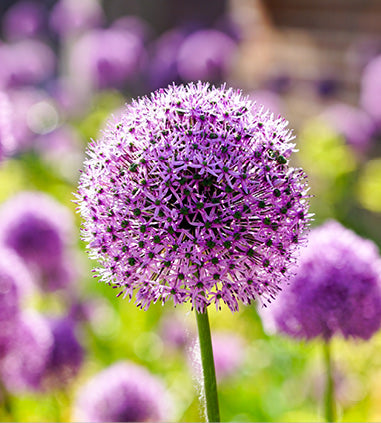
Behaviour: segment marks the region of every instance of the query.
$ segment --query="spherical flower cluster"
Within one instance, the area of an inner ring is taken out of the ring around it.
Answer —
[[[178,52],[177,63],[179,73],[183,80],[188,81],[202,79],[200,80],[218,81],[224,78],[232,63],[233,57],[236,50],[236,44],[229,36],[217,30],[208,29],[194,32],[187,37],[182,44]]]
[[[136,35],[130,31],[118,28],[111,28],[109,29],[97,29],[88,32],[79,39],[75,44],[70,57],[69,64],[71,75],[83,84],[83,81],[89,82],[92,88],[100,88],[119,87],[130,78],[135,75],[140,67],[144,54],[144,47],[141,39]]]
[[[352,148],[361,153],[366,151],[370,148],[373,135],[375,131],[375,126],[371,118],[362,110],[344,103],[336,103],[327,108],[323,113],[322,118],[334,129],[341,134]]]
[[[44,29],[44,23],[46,16],[45,17],[46,12],[42,4],[34,0],[21,0],[16,2],[7,10],[3,18],[3,32],[7,40],[12,41],[34,37],[41,35]]]
[[[340,334],[347,338],[352,337],[368,339],[381,327],[381,260],[376,245],[372,242],[361,238],[335,221],[329,221],[322,226],[311,231],[307,247],[303,251],[300,258],[295,277],[290,281],[290,285],[279,296],[272,306],[261,312],[264,323],[268,328],[272,327],[280,331],[295,337],[310,339],[319,336],[327,340],[336,334]]]
[[[0,208],[0,243],[16,252],[39,278],[41,277],[48,289],[54,290],[66,285],[70,281],[72,272],[66,262],[66,249],[70,242],[73,229],[73,223],[71,214],[67,209],[45,194],[34,192],[22,192],[11,198]]]
[[[380,129],[381,125],[381,105],[380,101],[381,91],[381,54],[368,63],[364,70],[361,81],[361,85],[360,102],[365,111],[372,117]]]
[[[14,331],[17,324],[20,311],[21,302],[25,298],[26,294],[31,293],[33,288],[33,282],[30,274],[21,261],[11,250],[0,247],[0,323],[1,327],[0,336],[0,358],[8,351],[10,340],[13,336]]]
[[[48,320],[48,322],[53,338],[53,346],[45,367],[45,378],[47,382],[54,386],[62,385],[67,383],[75,377],[80,370],[83,360],[84,351],[75,333],[75,323],[73,319],[65,317],[66,318],[52,318]]]
[[[119,362],[102,371],[94,377],[79,391],[74,410],[74,421],[93,422],[130,422],[161,421],[168,418],[167,394],[161,381],[150,373],[144,368],[134,364],[125,362]]]
[[[12,392],[16,392],[30,390],[37,390],[41,389],[47,363],[49,359],[52,349],[54,340],[47,321],[40,315],[33,311],[26,311],[21,314],[14,329],[7,354],[0,363],[0,369],[1,377],[7,389]]]
[[[152,302],[174,299],[175,304],[190,301],[199,312],[213,302],[219,309],[221,300],[233,311],[238,310],[238,299],[247,304],[260,296],[265,300],[273,297],[280,289],[282,279],[294,257],[294,253],[309,221],[306,181],[303,171],[287,166],[294,147],[285,119],[274,117],[260,107],[254,109],[251,102],[232,89],[210,87],[200,83],[186,86],[170,86],[132,103],[120,120],[110,123],[101,140],[91,143],[80,182],[78,200],[84,221],[83,235],[89,246],[92,257],[99,260],[105,269],[98,270],[103,280],[121,289],[120,293],[131,298],[136,289],[138,305],[145,308]]]

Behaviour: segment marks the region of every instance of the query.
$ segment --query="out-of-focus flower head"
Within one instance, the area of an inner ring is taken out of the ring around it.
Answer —
[[[9,41],[14,41],[22,39],[26,39],[41,36],[45,28],[46,12],[43,6],[36,1],[30,0],[21,0],[12,5],[7,11],[3,18],[3,31],[5,38]]]
[[[59,0],[53,8],[50,17],[50,28],[62,37],[70,35],[74,35],[99,26],[104,22],[104,16],[102,6],[98,0],[83,0],[79,1],[75,0]]]
[[[45,318],[33,311],[28,310],[21,315],[17,324],[14,329],[12,339],[7,353],[0,364],[0,371],[4,385],[11,392],[15,392],[41,389],[47,363],[49,359],[53,346],[53,337],[48,324]]]
[[[73,222],[71,212],[48,195],[38,192],[22,192],[9,199],[0,209],[0,242],[17,253],[43,280],[47,289],[56,289],[58,284],[61,287],[69,282],[70,271],[65,269],[65,260],[66,248],[70,244],[73,231]]]
[[[76,178],[77,171],[83,160],[83,144],[79,136],[73,128],[68,125],[64,125],[54,130],[41,136],[36,139],[34,143],[34,149],[38,151],[41,156],[50,164],[55,166],[63,176],[71,179]]]
[[[228,35],[216,30],[207,29],[194,32],[187,37],[181,45],[178,53],[177,62],[178,70],[179,74],[184,81],[199,80],[220,82],[226,78],[233,60],[236,49],[236,44]]]
[[[335,221],[330,221],[311,231],[308,245],[302,252],[295,274],[290,283],[267,310],[260,310],[265,325],[269,330],[274,329],[294,337],[311,339],[319,336],[328,341],[332,336],[340,334],[346,338],[350,337],[368,339],[380,328],[381,320],[381,261],[377,247],[374,243],[358,236]]]
[[[147,42],[152,36],[152,29],[148,23],[144,20],[137,16],[131,15],[126,15],[117,19],[112,22],[112,28],[125,30],[130,32],[137,36],[141,41]]]
[[[9,44],[4,43],[0,45],[0,61],[2,65],[0,69],[0,86],[5,88],[39,84],[47,80],[54,72],[56,59],[54,53],[50,47],[44,43],[38,40],[26,39]]]
[[[71,78],[77,79],[79,83],[85,84],[90,83],[90,87],[101,88],[118,87],[122,85],[130,78],[134,77],[140,68],[141,62],[144,56],[144,47],[141,39],[129,31],[122,29],[109,28],[111,29],[99,29],[87,32],[77,41],[73,47],[69,61],[70,72]]]
[[[12,123],[13,107],[10,101],[9,97],[6,92],[0,91],[0,161],[10,152],[14,150],[15,146],[15,141],[13,132],[12,127]]]
[[[375,121],[379,128],[381,128],[381,100],[380,102],[381,94],[381,54],[368,63],[363,72],[361,81],[360,104],[364,109]]]
[[[276,117],[282,113],[283,109],[283,104],[281,99],[279,95],[272,91],[263,89],[259,89],[249,93],[249,99],[256,103],[255,107],[259,107],[262,105],[266,109],[270,111]]]
[[[1,327],[0,336],[0,357],[2,357],[9,347],[9,342],[13,335],[15,325],[20,314],[22,302],[27,295],[33,291],[33,284],[32,277],[29,272],[20,259],[14,252],[1,246],[0,249],[0,323]]]
[[[49,132],[57,126],[59,118],[58,112],[54,104],[43,91],[30,87],[26,87],[7,91],[7,96],[11,105],[7,117],[9,120],[11,136],[5,147],[5,153],[10,156],[33,148],[33,142],[37,135]]]
[[[210,303],[220,309],[220,302],[226,303],[232,311],[238,311],[238,301],[248,304],[258,297],[266,301],[276,296],[303,237],[303,232],[309,222],[307,185],[303,171],[288,166],[289,157],[294,149],[293,138],[284,119],[273,117],[261,108],[253,110],[251,102],[233,89],[211,87],[201,83],[184,86],[169,86],[128,105],[121,119],[110,122],[101,139],[91,144],[80,181],[78,197],[79,209],[84,220],[83,237],[88,243],[91,257],[99,260],[103,268],[97,270],[102,280],[121,289],[119,294],[131,299],[135,291],[137,304],[146,310],[151,302],[173,300],[175,304],[191,301],[193,307],[202,312]]]
[[[160,328],[160,335],[166,345],[176,349],[184,349],[192,338],[191,333],[191,328],[187,325],[185,321],[178,316],[172,313],[164,316],[161,321]]]
[[[322,114],[322,118],[345,138],[349,145],[355,150],[362,153],[366,152],[369,149],[372,137],[375,131],[375,125],[371,118],[362,110],[344,103],[338,103],[328,107]]]
[[[212,339],[216,376],[220,381],[234,375],[243,365],[244,361],[245,350],[244,339],[237,334],[232,332],[214,332]]]
[[[177,57],[180,47],[186,36],[185,31],[178,29],[172,29],[165,32],[151,45],[151,60],[147,70],[148,72],[149,84],[152,89],[156,89],[167,85],[171,83],[180,83],[181,79],[178,72],[177,63]]]
[[[151,374],[143,367],[127,362],[119,362],[98,373],[81,388],[77,394],[74,411],[74,421],[93,422],[128,422],[161,421],[168,418],[168,395],[160,379]]]
[[[53,344],[45,369],[44,378],[50,386],[61,386],[71,381],[78,373],[81,367],[83,360],[84,352],[82,347],[75,332],[76,329],[74,320],[68,317],[62,318],[51,318],[48,321],[53,338]]]

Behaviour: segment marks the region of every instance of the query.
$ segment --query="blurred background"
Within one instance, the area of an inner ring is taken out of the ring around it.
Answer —
[[[314,227],[331,217],[381,246],[381,0],[194,0],[190,2],[174,0],[34,0],[0,1],[0,297],[0,371],[0,421],[81,421],[84,386],[103,370],[122,360],[144,368],[161,386],[168,404],[165,421],[199,421],[200,413],[192,355],[195,333],[194,317],[189,307],[153,306],[146,312],[115,296],[115,291],[91,278],[91,268],[96,264],[89,260],[79,236],[80,223],[73,201],[87,143],[98,136],[110,113],[118,115],[126,102],[169,84],[201,80],[237,87],[256,101],[287,119],[297,138],[295,165],[303,167],[309,176],[312,194],[311,211],[315,214]],[[320,342],[301,342],[265,332],[254,305],[234,314],[226,309],[218,313],[210,309],[222,414],[223,421],[321,421],[324,372]],[[334,339],[335,373],[340,420],[345,421],[381,421],[381,333],[364,343]]]

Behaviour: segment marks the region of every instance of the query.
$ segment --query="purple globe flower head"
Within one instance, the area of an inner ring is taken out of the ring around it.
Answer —
[[[79,209],[84,220],[83,237],[88,243],[91,257],[99,260],[103,268],[98,270],[102,280],[120,289],[119,295],[131,298],[136,291],[136,303],[146,310],[151,302],[173,300],[175,304],[191,301],[193,307],[202,312],[210,303],[219,308],[225,302],[232,311],[238,310],[238,300],[248,305],[256,298],[268,300],[278,292],[285,274],[303,237],[303,231],[309,222],[307,185],[302,170],[289,167],[288,160],[294,148],[293,138],[284,119],[275,119],[262,108],[253,111],[251,102],[233,89],[211,87],[201,82],[184,86],[170,86],[127,105],[123,118],[110,122],[101,139],[91,144],[80,181],[78,197]]]
[[[274,329],[294,337],[310,339],[320,337],[328,341],[332,336],[340,334],[346,338],[350,337],[368,339],[381,327],[381,260],[376,246],[373,242],[363,239],[334,221],[330,221],[310,232],[308,246],[303,250],[297,267],[295,276],[291,279],[290,284],[279,296],[269,310],[260,310],[265,325],[269,330]]]
[[[52,9],[50,17],[50,28],[60,36],[65,37],[69,35],[74,35],[87,30],[98,27],[104,22],[104,16],[102,6],[98,0],[83,0],[79,1],[73,0],[59,0]]]
[[[13,106],[7,93],[0,90],[0,161],[11,152],[14,151],[16,144],[12,126]]]
[[[39,84],[45,81],[53,74],[55,67],[55,56],[51,48],[41,41],[30,39],[26,39],[10,44],[4,44],[0,45],[0,60],[2,64],[0,71],[0,86],[7,88]]]
[[[45,367],[44,380],[47,386],[54,387],[58,387],[69,383],[78,373],[83,362],[84,352],[76,334],[75,321],[68,317],[64,318],[52,318],[47,321],[53,336],[53,344]]]
[[[40,36],[43,32],[45,28],[46,13],[44,7],[36,1],[26,0],[22,0],[17,2],[9,8],[3,18],[3,32],[7,40],[12,41]]]
[[[245,342],[242,337],[235,333],[227,331],[215,332],[212,337],[213,353],[214,362],[217,381],[220,382],[225,381],[232,377],[243,367],[245,358]],[[202,371],[200,348],[199,340],[195,337],[192,343],[188,349],[188,353],[187,357],[189,366],[193,373],[194,379],[197,381],[202,380],[203,369]]]
[[[72,180],[76,175],[77,171],[83,160],[83,143],[76,131],[70,125],[63,125],[54,130],[37,138],[34,143],[34,148],[47,163],[53,164],[60,173],[65,177]]]
[[[358,152],[364,153],[369,149],[375,129],[374,121],[362,110],[352,106],[342,103],[338,103],[328,107],[322,114],[322,118],[339,133],[343,136],[350,146]]]
[[[91,86],[99,88],[119,87],[129,79],[136,75],[141,66],[141,63],[144,57],[144,48],[141,40],[134,34],[128,31],[121,29],[97,29],[89,32],[82,36],[74,46],[70,59],[70,71],[73,78],[76,78],[83,83],[89,81]]]
[[[128,31],[132,33],[145,43],[152,37],[153,30],[149,24],[144,20],[137,16],[131,15],[126,15],[117,19],[112,22],[112,28],[116,29],[120,29]]]
[[[0,363],[0,373],[5,387],[11,392],[16,392],[32,390],[41,390],[47,362],[48,362],[53,346],[53,337],[48,324],[45,318],[33,311],[28,310],[21,315],[13,333],[13,337],[7,354]]]
[[[284,106],[281,99],[279,95],[269,90],[256,90],[249,93],[249,99],[256,103],[255,107],[262,105],[268,110],[269,110],[276,116],[281,114]]]
[[[183,349],[187,347],[193,337],[193,332],[190,326],[186,322],[183,317],[181,318],[173,313],[164,316],[161,321],[159,333],[165,344],[166,345],[175,349]]]
[[[25,262],[34,271],[43,279],[47,289],[54,289],[54,285],[51,275],[63,268],[66,250],[70,243],[73,233],[73,222],[71,214],[68,209],[58,203],[52,198],[42,193],[34,192],[21,192],[8,200],[0,210],[0,242],[17,253]]]
[[[381,93],[381,54],[368,63],[363,72],[361,82],[360,103],[364,110],[372,117],[379,128],[381,128],[381,103],[380,99]]]
[[[143,367],[127,362],[119,362],[107,368],[96,375],[83,386],[78,393],[74,409],[74,421],[87,422],[132,422],[161,421],[168,418],[168,395],[160,379],[151,374]]]
[[[199,80],[209,80],[219,82],[226,76],[232,63],[233,58],[236,51],[236,43],[227,35],[219,31],[210,29],[197,31],[191,34],[185,39],[180,48],[177,59],[178,73],[184,81]]]
[[[14,332],[14,328],[17,323],[21,308],[22,302],[29,294],[33,292],[33,282],[32,277],[19,257],[12,251],[0,246],[0,322],[1,326],[0,337],[0,358],[5,354],[8,348]]]
[[[44,122],[49,120],[49,114],[41,109],[40,105],[48,104],[46,94],[41,91],[31,87],[25,87],[23,88],[7,90],[7,97],[10,103],[10,107],[7,112],[8,125],[7,130],[10,135],[6,144],[5,151],[6,155],[10,156],[32,148],[33,142],[36,136],[35,128],[32,124],[37,123],[36,117]],[[43,112],[41,116],[41,111]]]
[[[151,59],[148,68],[148,77],[150,86],[152,89],[156,89],[165,86],[171,83],[177,83],[182,82],[178,72],[177,63],[177,57],[180,47],[186,36],[185,32],[180,29],[172,29],[164,33],[155,41],[151,47]]]
[[[237,373],[244,363],[245,349],[245,343],[242,337],[235,333],[231,332],[215,332],[212,339],[215,368],[217,379],[221,381],[230,377]]]

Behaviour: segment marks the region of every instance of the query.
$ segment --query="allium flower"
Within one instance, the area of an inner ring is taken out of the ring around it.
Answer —
[[[381,92],[381,54],[368,63],[363,72],[361,83],[360,102],[365,111],[375,120],[379,127],[381,127],[381,104],[380,100]]]
[[[40,35],[44,28],[46,14],[43,6],[36,1],[24,0],[15,3],[9,8],[3,18],[3,31],[7,40],[11,41],[33,37]]]
[[[75,324],[73,320],[69,318],[56,318],[48,320],[48,321],[53,337],[53,345],[48,359],[46,364],[44,378],[54,386],[61,385],[69,382],[72,378],[76,376],[82,364],[84,351],[79,342],[75,333]]]
[[[238,299],[247,304],[261,295],[264,300],[274,297],[280,289],[283,274],[287,271],[309,219],[305,177],[303,171],[288,167],[288,160],[294,148],[285,119],[275,119],[261,108],[252,111],[252,103],[232,89],[210,88],[208,84],[197,83],[186,86],[171,86],[166,90],[162,89],[127,106],[124,116],[118,121],[111,122],[102,139],[90,145],[88,158],[80,181],[79,198],[80,210],[85,221],[83,235],[89,245],[92,257],[98,259],[105,269],[99,271],[103,281],[120,288],[125,297],[130,297],[137,291],[137,302],[143,309],[159,300],[165,303],[171,296],[176,304],[190,300],[198,312],[213,302],[218,309],[222,300],[233,311],[238,310]]]
[[[10,152],[14,149],[15,145],[15,141],[12,129],[12,117],[13,107],[8,96],[5,92],[0,91],[0,161]]]
[[[371,118],[362,110],[344,103],[337,103],[329,107],[324,111],[322,116],[324,120],[343,136],[349,144],[356,150],[360,152],[365,152],[370,146],[371,140],[375,130],[375,126]]]
[[[154,89],[167,85],[170,83],[178,83],[182,81],[178,73],[177,62],[177,56],[180,47],[185,38],[185,32],[180,29],[173,29],[163,33],[153,44],[151,47],[151,60],[147,70],[149,74],[149,80],[150,86]]]
[[[2,357],[9,347],[9,342],[13,335],[14,330],[20,311],[21,300],[32,291],[33,285],[31,276],[19,258],[10,250],[0,246],[0,323],[1,327],[0,334],[0,357]]]
[[[308,245],[302,252],[295,276],[291,281],[289,286],[281,293],[270,309],[261,311],[265,326],[273,328],[295,337],[309,339],[320,336],[328,341],[334,334],[340,334],[346,338],[351,337],[366,339],[370,338],[381,326],[381,261],[376,245],[372,242],[361,238],[335,221],[329,221],[322,226],[311,231]]]
[[[55,56],[51,48],[43,42],[36,40],[31,39],[27,40],[23,40],[10,44],[5,44],[0,45],[0,60],[2,64],[0,71],[0,85],[6,87],[16,87],[31,84],[38,84],[48,79],[53,74],[55,66]]]
[[[74,414],[74,421],[93,422],[128,422],[161,421],[168,418],[166,401],[167,394],[161,381],[150,373],[144,368],[134,364],[125,362],[119,362],[100,372],[79,391],[75,405]]]
[[[184,81],[196,80],[200,79],[205,80],[219,81],[224,78],[230,67],[236,48],[235,42],[228,35],[216,30],[209,29],[207,30],[201,30],[193,33],[188,36],[180,47],[177,60],[178,71]]]
[[[79,39],[74,46],[70,59],[70,70],[73,78],[78,78],[82,84],[86,81],[90,82],[92,87],[101,88],[117,87],[121,85],[136,74],[139,69],[144,53],[144,49],[142,41],[138,36],[124,29],[111,28],[109,29],[99,29],[88,32]]]
[[[219,381],[234,375],[243,365],[245,352],[244,341],[238,334],[231,332],[216,332],[212,337],[214,361],[215,365],[216,376]]]
[[[40,390],[46,367],[53,345],[53,337],[46,319],[32,311],[22,313],[14,330],[13,335],[7,355],[3,359],[0,364],[0,371],[2,379],[7,389],[12,392],[16,392],[28,390]]]
[[[75,33],[81,32],[98,26],[102,23],[104,19],[102,7],[98,0],[82,0],[79,2],[75,0],[59,0],[53,7],[50,17],[50,25],[51,29],[61,36],[66,36]]]
[[[261,90],[256,90],[249,93],[249,98],[256,103],[262,105],[267,109],[271,111],[276,117],[281,114],[284,107],[281,97],[276,93],[272,91],[263,89]]]
[[[33,271],[37,272],[39,277],[44,278],[47,289],[55,289],[66,285],[69,281],[70,269],[66,270],[65,261],[66,249],[70,241],[73,228],[72,216],[66,208],[47,195],[36,192],[22,192],[13,197],[3,204],[0,210],[0,242],[17,253]]]
[[[213,354],[216,378],[219,383],[235,375],[243,365],[245,357],[245,343],[243,338],[239,335],[235,333],[227,331],[215,332],[212,337]],[[198,381],[202,380],[203,371],[201,361],[200,344],[198,338],[194,338],[192,343],[189,346],[187,353],[188,364],[192,371],[194,379]]]

